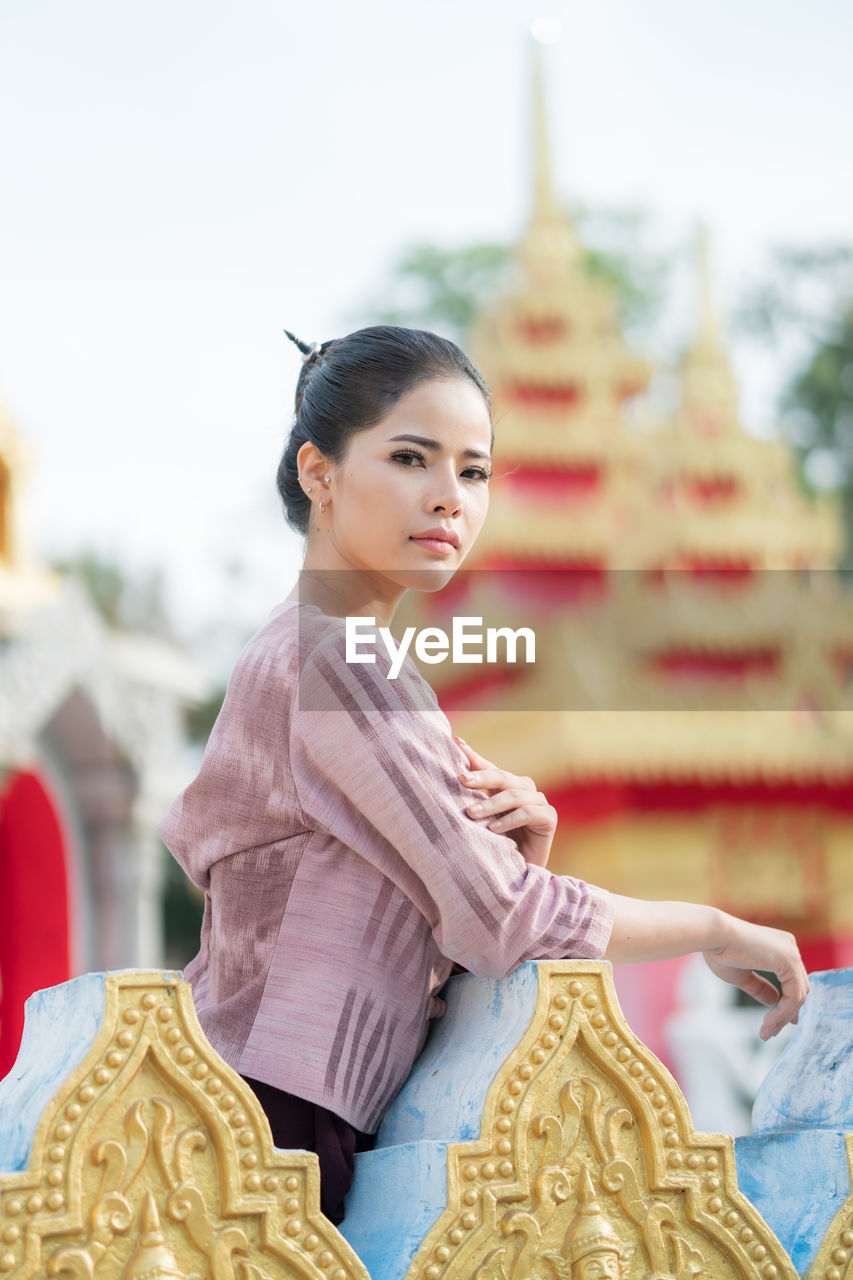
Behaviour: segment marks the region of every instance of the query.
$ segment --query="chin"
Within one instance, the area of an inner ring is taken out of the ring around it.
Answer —
[[[459,566],[445,566],[437,565],[433,567],[423,567],[416,569],[397,570],[391,575],[398,584],[408,589],[430,593],[440,591],[452,580]]]

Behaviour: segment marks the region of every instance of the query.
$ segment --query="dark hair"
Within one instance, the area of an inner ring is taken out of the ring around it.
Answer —
[[[490,390],[467,356],[455,343],[431,332],[396,326],[370,326],[312,349],[295,339],[300,349],[307,353],[296,387],[295,416],[277,472],[277,487],[283,501],[287,523],[307,536],[311,503],[299,481],[296,458],[301,446],[308,440],[331,462],[341,462],[352,436],[377,424],[406,393],[430,378],[466,377],[481,391],[490,410]]]

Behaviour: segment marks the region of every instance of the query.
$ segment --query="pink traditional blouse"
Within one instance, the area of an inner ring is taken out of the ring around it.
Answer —
[[[237,662],[197,777],[180,795],[157,827],[165,843],[206,899],[199,952],[186,969],[204,1032],[218,1052],[237,1071],[329,1108],[363,1131],[374,1132],[424,1044],[430,1019],[444,1010],[438,994],[455,961],[477,975],[504,976],[528,959],[600,958],[610,937],[614,907],[607,891],[526,863],[512,838],[489,830],[464,811],[477,793],[463,786],[456,774],[469,766],[432,691],[408,657],[396,679],[387,679],[390,661],[378,645],[375,664],[346,663],[344,619],[286,600],[249,642]]]

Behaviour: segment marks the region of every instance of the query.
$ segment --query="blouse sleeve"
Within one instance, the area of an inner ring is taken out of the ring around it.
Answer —
[[[375,664],[346,663],[343,634],[324,639],[304,664],[291,721],[290,763],[305,822],[334,836],[389,877],[425,915],[441,953],[481,976],[505,976],[527,959],[600,958],[611,934],[613,902],[607,891],[526,863],[512,838],[489,830],[464,812],[474,793],[457,776],[468,765],[429,686],[412,670],[408,678],[388,679],[388,662],[377,652]]]

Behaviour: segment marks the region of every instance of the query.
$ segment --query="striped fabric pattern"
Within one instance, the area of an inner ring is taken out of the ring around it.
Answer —
[[[286,600],[246,646],[238,661],[198,774],[157,827],[165,843],[206,898],[200,952],[186,969],[202,1024],[215,1049],[238,1071],[331,1109],[361,1130],[374,1132],[425,1041],[430,1019],[444,1009],[438,993],[455,961],[478,975],[503,976],[529,959],[600,958],[609,938],[614,908],[606,891],[525,863],[511,837],[490,831],[464,811],[474,794],[456,775],[467,763],[431,690],[409,658],[395,681],[387,679],[389,660],[378,650],[375,664],[346,663],[344,620]]]

